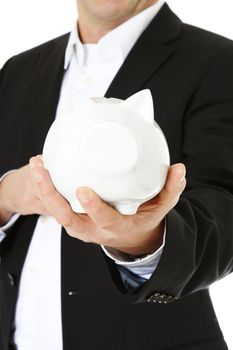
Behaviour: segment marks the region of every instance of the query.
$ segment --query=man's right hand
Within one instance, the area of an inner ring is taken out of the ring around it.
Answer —
[[[30,166],[26,165],[21,168],[10,173],[4,178],[0,184],[0,226],[2,226],[8,222],[10,218],[14,213],[18,213],[22,215],[29,215],[34,214],[45,215],[49,215],[48,211],[41,202],[39,198],[35,187],[31,178],[31,173]]]

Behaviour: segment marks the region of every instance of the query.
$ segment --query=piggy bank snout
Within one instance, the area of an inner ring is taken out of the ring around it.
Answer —
[[[136,166],[139,152],[137,143],[133,134],[128,128],[121,124],[113,121],[105,121],[105,122],[95,125],[84,134],[80,150],[82,161],[89,170],[94,173],[103,175],[118,174],[126,173],[132,170]]]

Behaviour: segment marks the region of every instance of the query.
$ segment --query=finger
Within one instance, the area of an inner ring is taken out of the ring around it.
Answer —
[[[35,157],[31,157],[29,161],[30,171],[31,188],[31,192],[39,199],[39,195],[37,183],[35,181],[35,174],[33,174],[34,168],[37,167],[43,168],[44,167],[42,159],[41,160],[40,156],[33,156]]]
[[[69,204],[66,200],[55,188],[53,184],[49,174],[47,170],[40,166],[35,166],[36,160],[31,170],[33,178],[38,189],[39,198],[50,213],[61,225],[67,228],[71,228],[81,233],[83,230],[84,221],[75,214],[72,210]]]
[[[184,164],[180,163],[176,164],[175,164],[170,167],[169,170],[165,186],[165,190],[170,193],[173,192],[179,192],[183,191],[183,187],[186,173],[186,169]]]
[[[110,229],[114,229],[117,225],[119,230],[119,225],[123,220],[123,216],[118,213],[118,212],[103,201],[91,188],[87,187],[79,187],[76,192],[78,198],[83,208],[93,221],[98,225],[103,228]]]
[[[183,191],[185,187],[186,183],[185,174],[186,174],[186,170],[184,164],[180,163],[172,166],[169,169],[167,178],[166,183],[163,189],[160,193],[158,197],[158,200],[160,205],[164,205],[166,206],[170,204],[173,206],[176,201],[178,200],[180,195]]]
[[[29,163],[32,167],[37,165],[38,166],[43,166],[43,161],[41,157],[39,156],[41,155],[38,155],[31,157],[29,161]]]

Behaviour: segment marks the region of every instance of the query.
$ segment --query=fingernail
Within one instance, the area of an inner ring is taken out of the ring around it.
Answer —
[[[185,179],[185,175],[180,181],[178,185],[181,189],[184,185]]]
[[[35,163],[34,160],[30,159],[29,163],[30,169],[33,169],[35,167]]]
[[[43,168],[42,164],[39,163],[34,160],[30,160],[29,165],[31,170],[32,170],[36,167]]]
[[[92,195],[91,191],[87,188],[79,188],[77,191],[78,198],[83,202],[87,202],[91,199]]]

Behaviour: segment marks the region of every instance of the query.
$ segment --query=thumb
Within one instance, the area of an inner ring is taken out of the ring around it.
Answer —
[[[178,201],[181,194],[184,190],[186,185],[186,177],[185,179],[186,172],[185,165],[181,163],[177,163],[177,164],[170,166],[169,169],[165,186],[158,196],[159,204],[167,207],[170,208],[174,207]]]

